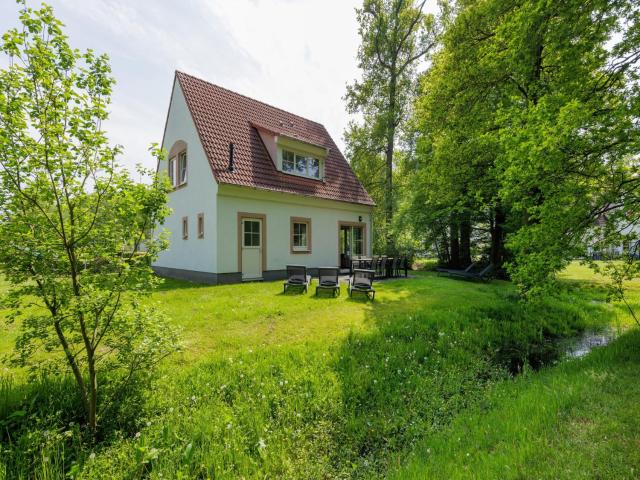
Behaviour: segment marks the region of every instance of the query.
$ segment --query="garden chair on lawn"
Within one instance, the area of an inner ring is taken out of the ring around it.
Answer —
[[[467,273],[470,273],[472,269],[476,266],[476,262],[472,262],[467,268],[463,269],[454,269],[440,268],[436,268],[436,271],[439,273],[454,275],[463,275]]]
[[[286,292],[289,287],[302,287],[305,293],[308,292],[308,288],[311,280],[311,276],[307,274],[307,270],[306,266],[302,265],[286,265],[287,276],[287,280],[284,284],[284,292]]]
[[[469,271],[460,272],[452,271],[447,272],[450,277],[466,279],[471,280],[476,280],[485,281],[490,280],[493,272],[494,268],[493,264],[489,264],[481,270],[477,272]]]
[[[349,280],[349,296],[352,296],[353,292],[358,292],[365,293],[369,299],[369,294],[372,294],[371,300],[375,300],[375,291],[372,286],[375,276],[375,270],[354,269],[353,273]]]
[[[339,296],[341,291],[339,281],[339,267],[319,267],[318,270],[318,283],[315,294],[318,295],[318,290],[321,289],[331,290],[334,296]]]

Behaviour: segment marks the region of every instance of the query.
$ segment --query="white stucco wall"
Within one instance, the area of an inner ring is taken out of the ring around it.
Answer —
[[[221,184],[218,191],[217,207],[218,211],[218,273],[238,272],[238,212],[266,215],[267,257],[266,270],[280,270],[285,268],[287,264],[303,264],[309,267],[330,266],[337,266],[339,261],[339,221],[348,222],[358,222],[360,215],[366,226],[366,254],[371,254],[371,207],[280,193],[264,191]],[[290,217],[304,217],[311,218],[312,252],[291,254],[290,249]]]
[[[175,81],[166,127],[163,147],[169,150],[176,141],[181,140],[187,143],[187,184],[169,193],[169,206],[172,210],[163,227],[170,232],[170,247],[160,255],[154,266],[214,273],[217,271],[216,199],[217,185],[199,138],[179,84]],[[197,238],[197,217],[198,213],[204,213],[204,238]],[[189,219],[189,236],[187,240],[182,239],[182,219],[185,215]],[[166,171],[168,167],[168,160],[161,163],[160,168]]]

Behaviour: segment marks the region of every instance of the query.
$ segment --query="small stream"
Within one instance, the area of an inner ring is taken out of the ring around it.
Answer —
[[[576,337],[562,339],[558,341],[558,348],[563,354],[564,358],[582,358],[595,348],[605,346],[615,339],[619,335],[618,331],[612,328],[608,328],[603,330],[586,330]]]
[[[514,376],[522,373],[525,364],[534,370],[538,370],[546,366],[554,365],[564,360],[584,357],[594,349],[607,345],[622,333],[619,329],[608,327],[603,329],[593,330],[586,330],[572,337],[548,338],[539,343],[530,344],[526,353],[515,349],[512,355],[507,355],[505,359],[508,370]]]

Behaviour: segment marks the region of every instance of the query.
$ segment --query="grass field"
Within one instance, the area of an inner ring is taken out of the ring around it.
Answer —
[[[535,306],[519,303],[512,285],[502,282],[479,284],[457,281],[426,272],[415,273],[416,278],[380,282],[375,302],[348,298],[344,291],[338,299],[281,293],[281,282],[209,287],[168,280],[152,297],[183,331],[184,351],[164,362],[161,375],[133,419],[116,426],[100,446],[88,445],[68,416],[47,414],[75,404],[71,384],[52,380],[26,385],[18,372],[7,372],[0,393],[0,422],[7,433],[1,434],[0,478],[62,478],[66,472],[78,478],[377,478],[390,472],[400,478],[427,478],[431,476],[529,477],[562,476],[573,468],[588,478],[586,460],[592,456],[613,467],[601,470],[599,478],[616,478],[637,467],[629,443],[639,398],[637,387],[627,380],[637,373],[637,357],[616,354],[639,348],[637,335],[628,335],[584,361],[570,362],[534,374],[529,367],[553,364],[559,357],[548,338],[568,336],[585,329],[629,327],[629,318],[622,308],[603,303],[604,293],[588,270],[575,264],[564,275],[566,291]],[[601,441],[581,455],[571,456],[578,429],[586,442],[593,432],[579,420],[591,413],[595,429],[618,439],[625,448],[615,449],[615,442]],[[5,328],[0,341],[0,352],[8,352],[16,336],[16,325]],[[518,450],[512,443],[546,434],[528,450]],[[486,429],[468,430],[479,417],[485,419]],[[633,284],[632,302],[639,303],[640,287]],[[467,452],[469,444],[452,440],[458,437],[470,440],[476,449]],[[607,425],[608,411],[618,419]],[[512,372],[526,373],[511,381]],[[430,455],[437,450],[448,455]],[[603,395],[588,393],[600,389]]]

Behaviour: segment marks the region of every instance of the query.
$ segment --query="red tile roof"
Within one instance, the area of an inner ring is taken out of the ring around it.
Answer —
[[[359,204],[374,205],[373,201],[360,183],[327,131],[322,125],[183,73],[176,71],[176,78],[181,87],[204,149],[217,182]],[[277,170],[258,133],[255,126],[318,146],[330,150],[325,160],[325,181],[313,180],[283,173]],[[228,171],[230,143],[234,143],[234,172]]]

